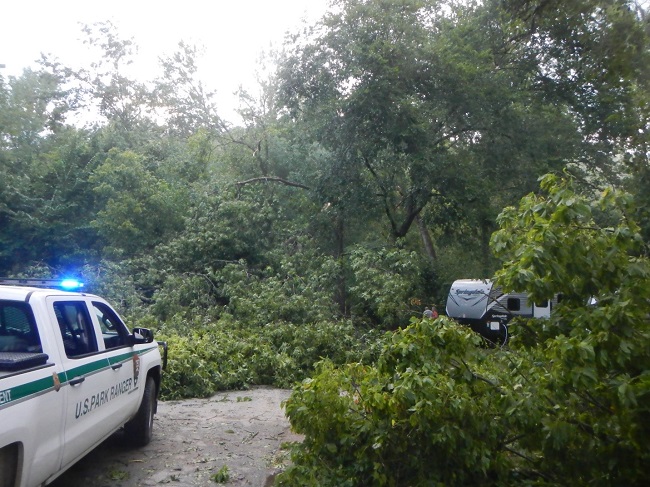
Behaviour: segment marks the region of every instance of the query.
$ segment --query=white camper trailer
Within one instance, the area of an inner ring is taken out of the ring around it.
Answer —
[[[507,341],[508,333],[507,323],[514,317],[518,316],[534,318],[548,318],[551,313],[553,306],[557,304],[557,299],[540,303],[533,303],[525,293],[504,293],[490,280],[463,279],[455,281],[452,285],[447,299],[446,310],[447,315],[461,323],[467,325],[490,341],[501,345]]]

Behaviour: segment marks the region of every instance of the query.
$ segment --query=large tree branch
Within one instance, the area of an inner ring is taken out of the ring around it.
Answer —
[[[387,189],[382,182],[382,181],[378,174],[371,164],[368,158],[364,156],[363,160],[366,167],[369,171],[379,187],[381,191],[381,195],[384,201],[384,206],[385,212],[388,218],[394,235],[398,234],[397,224],[393,215],[389,201],[389,194]]]
[[[411,203],[408,208],[407,213],[401,226],[397,230],[395,234],[396,237],[405,237],[409,230],[413,222],[420,213],[428,201],[428,198],[425,203],[416,205]]]
[[[308,190],[312,189],[310,187],[303,184],[287,180],[282,178],[276,177],[259,177],[253,178],[243,181],[235,182],[236,186],[241,187],[245,185],[261,182],[275,182],[283,184],[287,186],[297,187],[303,189]]]

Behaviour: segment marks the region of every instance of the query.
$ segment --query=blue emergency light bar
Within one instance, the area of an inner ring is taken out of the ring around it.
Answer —
[[[78,280],[69,278],[61,281],[60,286],[62,288],[66,290],[77,290],[83,287],[83,283]]]

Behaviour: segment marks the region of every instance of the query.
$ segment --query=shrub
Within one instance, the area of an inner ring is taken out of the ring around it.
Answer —
[[[497,411],[502,392],[493,383],[499,379],[480,376],[484,361],[502,352],[481,350],[479,363],[472,367],[468,364],[480,339],[467,329],[443,318],[436,321],[424,320],[396,333],[383,350],[377,366],[354,364],[338,367],[328,361],[321,362],[315,375],[297,386],[285,406],[294,431],[306,435],[303,443],[295,446],[292,465],[278,478],[279,485],[357,486],[370,484],[379,485],[477,485],[504,474],[508,455],[501,446],[507,437]]]

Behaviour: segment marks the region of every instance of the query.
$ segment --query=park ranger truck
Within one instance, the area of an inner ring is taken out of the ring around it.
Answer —
[[[162,362],[159,346],[148,329],[136,328],[130,332],[113,308],[99,296],[85,293],[42,288],[37,286],[52,286],[53,282],[38,280],[0,280],[0,487],[32,487],[48,484],[113,433],[123,427],[126,438],[136,445],[145,445],[150,441],[161,378]]]

